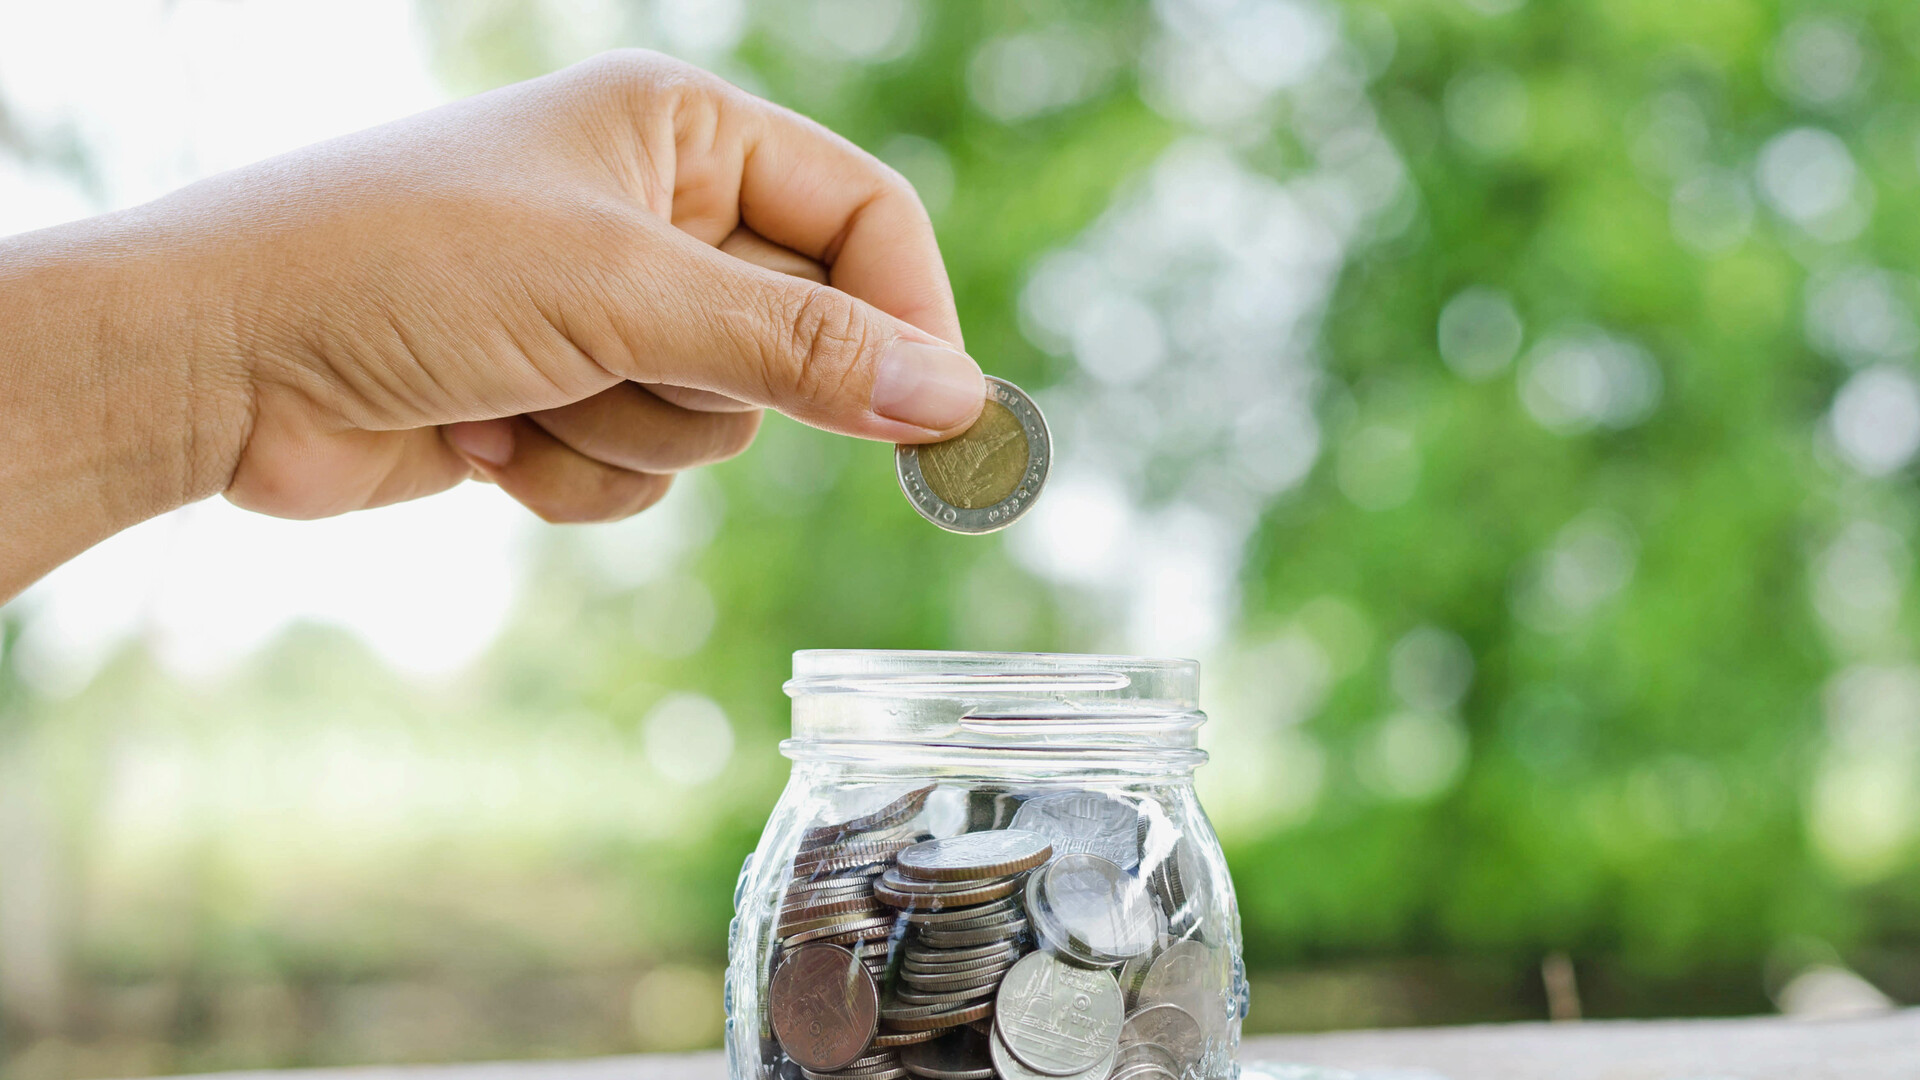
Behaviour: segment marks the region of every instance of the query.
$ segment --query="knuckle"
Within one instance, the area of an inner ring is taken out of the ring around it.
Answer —
[[[788,298],[782,320],[787,328],[786,358],[772,358],[767,367],[782,384],[768,387],[781,399],[818,403],[828,401],[839,394],[872,346],[873,329],[849,297],[827,286],[816,285]]]

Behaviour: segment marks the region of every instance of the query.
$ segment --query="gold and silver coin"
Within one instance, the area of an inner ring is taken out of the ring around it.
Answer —
[[[1051,463],[1051,437],[1044,418],[1032,399],[1012,383],[987,375],[987,397],[980,416],[965,433],[943,442],[920,445],[901,444],[896,447],[896,471],[904,494],[921,515],[947,531],[979,535],[1005,528],[1028,510],[1044,485]]]

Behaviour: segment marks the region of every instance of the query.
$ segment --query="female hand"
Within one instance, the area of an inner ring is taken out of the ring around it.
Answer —
[[[0,544],[0,599],[97,539],[144,517],[219,491],[244,507],[286,517],[316,517],[423,496],[479,474],[551,521],[603,520],[633,514],[661,497],[673,472],[737,454],[752,439],[763,406],[833,432],[888,441],[930,441],[958,433],[978,415],[985,389],[979,367],[963,353],[957,315],[929,221],[910,185],[873,158],[813,123],[664,56],[624,52],[200,182],[146,206],[0,242],[0,324],[18,329],[0,347],[10,392],[0,410],[0,518],[12,522]]]

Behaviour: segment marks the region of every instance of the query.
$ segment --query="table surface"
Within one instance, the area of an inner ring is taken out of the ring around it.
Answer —
[[[1680,1080],[1915,1080],[1920,1077],[1920,1008],[1865,1019],[1818,1021],[1772,1017],[1728,1020],[1614,1021],[1561,1024],[1522,1024],[1354,1032],[1254,1038],[1244,1041],[1240,1058],[1249,1080]],[[719,1052],[538,1062],[342,1069],[226,1075],[288,1080],[725,1080],[725,1065]]]

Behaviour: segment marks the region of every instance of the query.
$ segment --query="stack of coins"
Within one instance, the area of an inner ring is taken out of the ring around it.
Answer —
[[[1024,874],[1050,857],[1051,844],[1035,833],[1011,829],[972,833],[916,844],[900,853],[893,868],[884,873],[873,889],[878,900],[899,910],[914,930],[904,947],[898,982],[881,1006],[881,1024],[898,1032],[941,1032],[989,1017],[1002,977],[1027,949],[1027,925],[1018,896]],[[963,1050],[953,1049],[948,1057],[958,1061]]]
[[[910,825],[933,789],[929,786],[910,792],[872,812],[839,823],[811,828],[801,838],[786,895],[778,915],[775,934],[784,950],[816,940],[851,948],[878,984],[884,975],[894,920],[891,910],[876,900],[873,881],[891,867],[896,856],[922,838]]]

